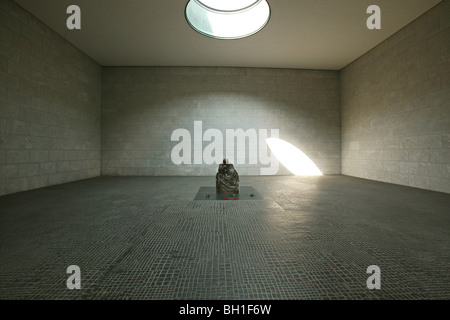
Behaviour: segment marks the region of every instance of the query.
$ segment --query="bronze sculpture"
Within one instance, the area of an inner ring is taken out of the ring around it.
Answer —
[[[239,176],[233,165],[229,163],[228,159],[224,159],[222,164],[219,165],[219,169],[216,175],[216,192],[222,194],[238,194],[240,189],[239,184]]]

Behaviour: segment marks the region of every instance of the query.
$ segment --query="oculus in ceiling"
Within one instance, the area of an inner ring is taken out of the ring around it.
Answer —
[[[218,39],[238,39],[250,36],[261,30],[269,21],[271,12],[270,7],[266,0],[190,0],[186,6],[185,12],[186,20],[193,29],[203,35]]]

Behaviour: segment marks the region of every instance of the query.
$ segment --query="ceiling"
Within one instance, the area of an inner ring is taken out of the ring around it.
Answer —
[[[189,26],[185,19],[184,10],[188,0],[14,0],[20,5],[100,64],[104,66],[209,66],[287,68],[339,70],[353,61],[437,4],[441,0],[268,0],[272,11],[270,21],[263,30],[249,37],[236,40],[217,40],[200,35]],[[81,30],[68,30],[65,22],[69,16],[66,12],[67,6],[77,4],[81,9]],[[366,26],[366,20],[370,15],[366,13],[368,5],[377,4],[381,9],[381,30],[369,30]]]

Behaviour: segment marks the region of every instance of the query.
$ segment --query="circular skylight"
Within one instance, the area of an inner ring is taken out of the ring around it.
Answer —
[[[266,0],[190,0],[187,5],[185,12],[187,21],[193,29],[202,34],[211,37],[221,39],[237,39],[249,36],[261,30],[267,23],[270,17],[270,8]]]

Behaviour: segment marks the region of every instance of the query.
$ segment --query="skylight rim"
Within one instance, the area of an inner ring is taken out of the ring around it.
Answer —
[[[243,12],[247,10],[251,9],[256,6],[263,1],[266,1],[264,0],[256,0],[250,5],[238,9],[230,10],[219,9],[211,7],[205,4],[200,0],[191,0],[198,4],[201,7],[207,10],[212,12],[225,14],[230,13],[230,14]]]

